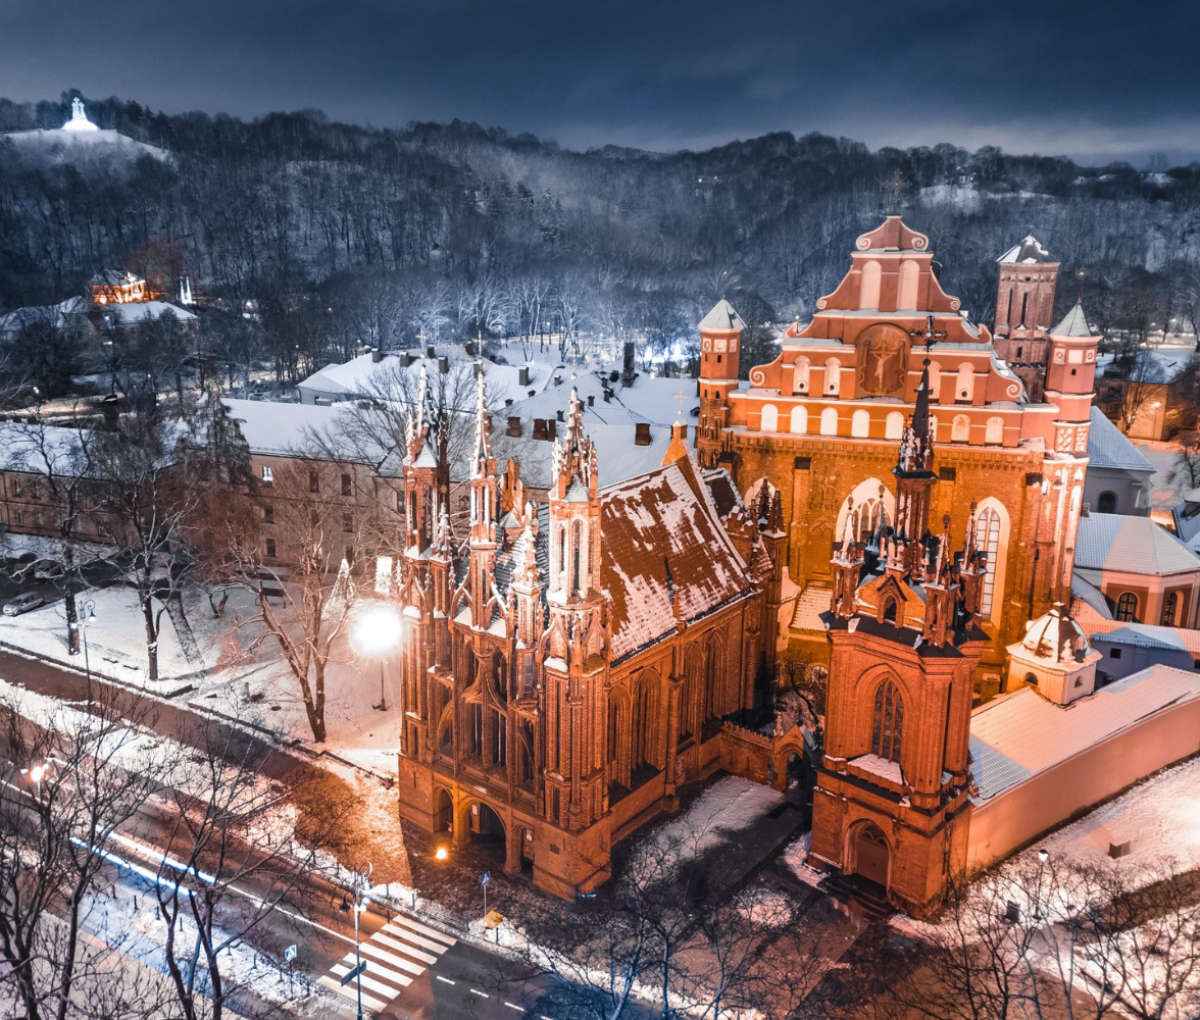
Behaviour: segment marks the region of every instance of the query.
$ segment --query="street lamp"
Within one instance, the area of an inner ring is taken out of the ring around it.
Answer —
[[[360,955],[359,930],[359,913],[369,905],[370,876],[373,872],[373,865],[368,863],[365,869],[352,872],[352,885],[355,939],[355,955],[356,965],[354,971],[357,988],[357,1019],[362,1020],[363,1016],[361,988],[361,976],[364,966]],[[345,912],[351,909],[351,905],[344,896],[340,911]]]
[[[387,652],[398,645],[401,637],[401,625],[399,617],[394,608],[382,604],[370,608],[363,613],[357,622],[354,632],[356,650],[361,654],[379,656],[381,701],[373,707],[381,711],[387,711],[385,683],[385,665]]]
[[[83,638],[83,643],[85,659],[85,668],[87,688],[87,699],[89,706],[93,702],[89,652],[87,634],[88,627],[96,617],[94,600],[88,600],[84,603],[82,617],[78,625]]]

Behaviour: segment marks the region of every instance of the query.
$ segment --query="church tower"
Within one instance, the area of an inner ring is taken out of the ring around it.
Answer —
[[[700,421],[697,433],[697,451],[701,464],[707,467],[716,466],[721,450],[721,433],[728,416],[727,400],[729,393],[737,388],[741,335],[746,325],[729,303],[722,297],[698,325],[701,335],[700,394]]]
[[[854,541],[855,523],[848,521],[844,541],[835,547],[833,562],[835,585],[830,612],[824,615],[831,651],[824,751],[814,798],[810,862],[823,869],[840,871],[850,883],[865,883],[914,916],[926,916],[938,907],[948,886],[965,872],[970,805],[969,726],[973,695],[972,675],[987,640],[975,623],[987,558],[975,546],[976,523],[972,512],[963,549],[952,549],[947,516],[940,537],[931,536],[927,521],[934,481],[926,367],[912,418],[904,431],[894,474],[897,480],[896,526],[881,526],[870,544]]]
[[[999,278],[996,306],[994,345],[998,353],[1021,379],[1031,401],[1040,402],[1043,398],[1043,380],[1048,352],[1048,332],[1052,321],[1059,262],[1030,234],[998,258]]]
[[[544,816],[549,824],[565,831],[564,851],[550,866],[566,886],[577,887],[589,873],[588,860],[608,860],[607,834],[601,834],[606,846],[589,848],[587,844],[598,835],[592,827],[608,813],[606,677],[610,655],[606,599],[600,587],[601,512],[595,447],[582,428],[582,406],[577,390],[571,391],[566,438],[555,443],[548,511],[549,574],[546,589],[548,627],[542,638],[545,731]]]

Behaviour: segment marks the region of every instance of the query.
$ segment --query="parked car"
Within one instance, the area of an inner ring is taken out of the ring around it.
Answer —
[[[19,595],[4,606],[2,611],[5,616],[15,617],[45,604],[42,596],[35,592],[28,592]]]

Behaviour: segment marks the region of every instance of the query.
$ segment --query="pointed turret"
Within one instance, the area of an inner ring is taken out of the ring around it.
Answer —
[[[598,477],[595,446],[583,430],[582,405],[577,390],[572,388],[566,437],[555,443],[553,454],[553,476],[550,490],[551,570],[548,597],[553,603],[587,599],[598,592],[599,579],[601,502],[598,496]]]

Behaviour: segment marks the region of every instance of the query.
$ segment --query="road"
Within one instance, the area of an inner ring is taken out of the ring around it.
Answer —
[[[538,1020],[572,1020],[543,1010],[544,993],[554,984],[549,978],[521,981],[517,966],[503,955],[460,940],[418,914],[383,912],[373,903],[360,916],[360,958],[368,962],[362,977],[364,1015],[401,1020],[513,1020],[521,1015]],[[329,1005],[327,1015],[354,1019],[357,1011],[353,983],[343,988],[339,981],[355,963],[353,912],[344,908],[344,892],[317,875],[305,878],[297,898],[304,910],[274,909],[245,939],[258,955],[251,972],[236,978],[241,984],[229,1006],[246,1017],[262,1012],[268,1002],[287,1006],[289,981],[297,998],[316,993]],[[146,802],[119,839],[108,846],[115,862],[109,867],[109,901],[96,916],[105,919],[91,934],[107,940],[109,932],[135,928],[141,909],[152,909],[151,878],[160,862],[169,817],[163,817],[161,804]],[[209,720],[183,706],[156,701],[152,720],[144,719],[146,702],[137,692],[94,680],[111,695],[108,708],[152,726],[160,735],[199,747],[200,725],[216,728],[242,752],[249,752],[262,774],[285,783],[316,767],[226,723]],[[68,701],[80,709],[87,689],[84,678],[75,672],[0,650],[0,675],[41,694]],[[285,949],[296,944],[298,953],[290,968],[284,962]],[[248,902],[257,896],[252,886],[238,891]]]

